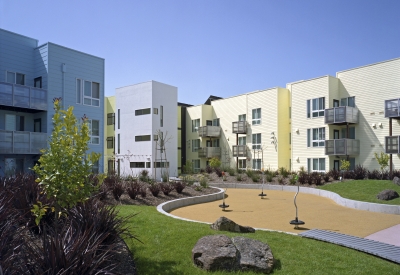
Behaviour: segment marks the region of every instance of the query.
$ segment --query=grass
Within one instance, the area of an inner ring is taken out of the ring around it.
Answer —
[[[161,214],[153,206],[141,206],[123,205],[118,207],[121,216],[126,216],[133,213],[140,213],[129,220],[128,227],[144,244],[131,240],[125,240],[134,256],[139,274],[162,274],[166,275],[175,274],[210,274],[192,265],[191,256],[191,251],[198,239],[206,235],[223,234],[230,236],[243,236],[259,240],[269,244],[271,248],[276,261],[273,274],[386,274],[400,274],[400,266],[385,260],[354,250],[331,244],[282,233],[258,231],[253,234],[239,234],[227,232],[220,232],[209,229],[209,225],[183,221],[171,218]],[[211,273],[214,275],[231,274],[257,274],[252,272],[233,273],[220,271]]]
[[[400,205],[400,198],[393,199],[388,201],[382,200],[377,199],[376,196],[382,191],[386,189],[391,189],[395,191],[400,194],[400,186],[396,185],[391,181],[387,180],[351,180],[329,184],[319,187],[321,189],[334,192],[338,194],[344,198],[355,200],[375,203],[395,205]]]

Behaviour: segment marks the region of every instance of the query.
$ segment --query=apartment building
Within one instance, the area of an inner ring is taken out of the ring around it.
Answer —
[[[52,130],[53,99],[61,96],[63,108],[73,106],[75,116],[79,118],[85,115],[89,118],[91,133],[90,150],[96,152],[103,153],[104,97],[104,59],[56,44],[49,42],[39,45],[38,40],[5,30],[0,28],[0,168],[0,175],[17,172],[28,172],[39,158],[40,150],[47,147],[47,142]],[[103,172],[103,158],[94,167],[95,171]]]
[[[104,119],[105,123],[104,130],[105,130],[104,135],[105,139],[104,146],[104,161],[103,165],[105,173],[115,173],[115,161],[116,163],[115,154],[115,121],[116,105],[115,96],[111,96],[109,97],[105,97],[104,102]]]
[[[147,170],[150,176],[155,178],[160,179],[163,173],[168,173],[169,176],[178,176],[178,123],[177,88],[169,85],[154,81],[145,82],[116,89],[115,97],[116,107],[115,121],[116,125],[115,129],[116,145],[115,151],[116,169],[119,175],[131,175],[136,176],[143,170]]]

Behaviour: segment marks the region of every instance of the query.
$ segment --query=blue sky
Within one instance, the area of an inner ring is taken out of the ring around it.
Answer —
[[[0,28],[38,39],[40,44],[48,41],[101,57],[106,59],[105,94],[114,96],[115,88],[150,80],[154,80],[178,87],[178,101],[190,104],[201,104],[211,95],[225,97],[278,86],[285,87],[286,83],[328,75],[333,75],[339,71],[400,57],[400,0],[369,1],[365,0],[307,0],[301,1],[275,0],[169,0],[114,1],[74,0],[65,1],[43,0],[0,0]]]

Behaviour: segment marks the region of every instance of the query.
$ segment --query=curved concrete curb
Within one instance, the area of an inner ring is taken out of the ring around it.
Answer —
[[[300,187],[300,192],[305,193],[312,194],[324,197],[331,199],[338,204],[346,207],[355,209],[381,213],[392,214],[400,215],[400,206],[394,205],[389,205],[373,203],[359,201],[347,199],[342,197],[334,192],[313,188],[304,187]],[[217,187],[229,188],[250,189],[261,189],[261,184],[252,184],[224,183],[210,183],[210,185]],[[297,186],[293,186],[275,185],[264,184],[264,190],[277,190],[284,191],[297,192]]]

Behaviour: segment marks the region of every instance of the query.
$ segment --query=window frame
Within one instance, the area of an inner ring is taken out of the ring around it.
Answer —
[[[24,80],[26,80],[26,76],[25,74],[11,71],[7,71],[6,69],[6,78],[5,78],[7,83],[18,84],[16,85],[21,85],[25,86],[26,81]],[[17,75],[18,75],[22,76],[23,82],[23,84],[19,83],[17,83]],[[13,82],[9,81],[8,76],[9,73],[14,74],[14,77]]]
[[[310,148],[321,147],[325,147],[325,143],[326,131],[325,127],[320,127],[316,128],[311,128],[307,129],[307,147]],[[316,132],[317,139],[314,139],[315,135]]]
[[[147,115],[151,114],[151,108],[145,108],[143,109],[139,109],[135,110],[135,116]]]
[[[238,169],[246,169],[247,167],[246,159],[238,159]]]
[[[114,147],[114,137],[107,137],[106,141],[107,143],[107,149],[113,149]]]
[[[246,145],[247,139],[247,137],[245,136],[241,137],[238,137],[238,145]]]
[[[87,106],[97,107],[101,107],[101,90],[100,83],[95,81],[85,80],[81,78],[76,78],[76,96],[77,104],[81,104]],[[86,83],[90,83],[90,96],[85,94],[85,85]],[[93,94],[94,89],[92,88],[97,84],[98,86],[98,98],[94,97]],[[90,100],[91,104],[89,104],[85,103],[85,100]],[[98,102],[97,105],[94,105],[93,102]],[[80,82],[80,84],[77,83]]]
[[[191,147],[192,152],[198,152],[198,151],[200,148],[200,139],[193,139],[192,142],[192,149]],[[199,146],[196,146],[197,145]]]
[[[220,119],[218,118],[214,119],[212,121],[212,126],[220,126]]]
[[[262,114],[262,110],[261,109],[263,108],[255,108],[257,109],[252,109],[252,125],[261,125]]]
[[[261,149],[262,141],[262,137],[261,133],[255,133],[257,134],[252,134],[252,150],[259,150]],[[256,143],[254,142],[255,140],[256,142]]]
[[[139,135],[135,136],[135,142],[142,142],[151,141],[151,135]]]
[[[341,103],[339,103],[341,108],[343,106],[355,107],[355,96],[353,96],[349,97],[341,98],[339,102]],[[352,99],[352,103],[350,106],[349,103],[350,99]]]
[[[252,159],[252,169],[255,170],[261,170],[262,166],[262,159]]]
[[[192,132],[196,132],[198,131],[198,127],[200,127],[200,119],[193,119],[192,122]],[[197,126],[197,130],[196,128]]]
[[[88,119],[90,142],[89,140],[89,144],[96,145],[100,145],[100,120]],[[98,124],[98,135],[93,135],[93,121],[97,122]],[[93,142],[94,140],[98,140],[98,142]]]
[[[246,114],[240,114],[242,115],[238,115],[238,121],[246,121]]]
[[[115,125],[115,113],[107,113],[107,125]]]
[[[316,98],[308,99],[306,103],[307,107],[307,118],[313,118],[324,117],[325,115],[325,97],[320,97]],[[321,107],[320,105],[322,105],[322,109]]]
[[[192,161],[192,165],[194,172],[199,172],[200,170],[200,166],[201,162],[200,164],[200,159],[193,159]],[[196,165],[197,164],[199,165]]]
[[[308,172],[314,172],[325,173],[326,171],[326,159],[324,158],[307,158],[307,164]],[[315,160],[316,162],[317,160],[317,165],[318,169],[314,169]],[[322,163],[324,164],[323,165],[324,169],[321,169]],[[323,159],[323,162],[322,161]]]

